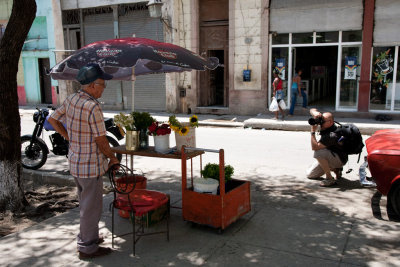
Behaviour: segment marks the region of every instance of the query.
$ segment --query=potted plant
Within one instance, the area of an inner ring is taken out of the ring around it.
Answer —
[[[148,132],[149,136],[153,136],[154,138],[154,145],[155,151],[162,153],[165,153],[169,151],[169,136],[171,132],[171,129],[168,123],[161,123],[157,121],[154,121],[148,128]]]
[[[198,126],[198,118],[196,115],[192,115],[189,119],[189,123],[182,123],[178,121],[175,115],[171,115],[173,116],[170,116],[168,121],[171,128],[175,133],[176,147],[177,151],[180,152],[182,145],[184,145],[188,147],[196,147],[195,130]]]
[[[156,120],[147,112],[132,112],[131,114],[134,120],[134,124],[135,128],[139,131],[139,137],[140,145],[139,143],[140,148],[144,149],[148,148],[148,138],[147,131],[148,127]]]
[[[219,166],[218,164],[208,163],[208,165],[207,163],[202,171],[201,169],[201,175],[202,175],[204,179],[195,179],[193,184],[195,192],[210,193],[216,195],[218,191],[219,183],[219,174],[220,176],[219,170]],[[225,168],[225,189],[229,183],[227,182],[231,180],[231,179],[234,172],[234,168],[230,165],[226,165]]]
[[[126,149],[129,150],[137,150],[139,146],[139,131],[137,131],[134,122],[134,118],[132,114],[127,115],[121,112],[119,115],[115,115],[114,118],[115,123],[118,127],[122,135],[124,135],[126,131]],[[125,127],[125,132],[124,130]]]
[[[219,181],[219,164],[209,163],[208,164],[207,163],[202,171],[201,169],[201,175],[205,178],[210,178],[215,179]],[[234,172],[234,168],[230,165],[225,165],[225,182],[227,182],[232,179],[232,176]]]

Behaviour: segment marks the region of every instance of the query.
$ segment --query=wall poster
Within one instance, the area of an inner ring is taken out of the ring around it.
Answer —
[[[278,58],[277,57],[276,62],[275,70],[278,70],[279,72],[279,77],[283,80],[285,80],[285,72],[286,68],[285,67],[285,58]]]
[[[345,66],[344,79],[347,80],[356,80],[357,66],[357,57],[353,56],[346,56],[345,61]]]

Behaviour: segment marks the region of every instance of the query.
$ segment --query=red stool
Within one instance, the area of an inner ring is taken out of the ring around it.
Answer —
[[[169,198],[167,194],[156,191],[144,189],[135,189],[136,185],[136,179],[132,179],[133,183],[123,185],[122,181],[128,177],[131,172],[130,169],[123,165],[117,164],[111,167],[109,171],[109,176],[111,184],[114,190],[114,198],[112,202],[112,245],[114,248],[114,238],[123,236],[129,234],[133,234],[133,253],[135,256],[135,246],[142,236],[158,234],[166,234],[169,242]],[[148,213],[162,207],[163,205],[167,205],[167,213],[164,219],[166,220],[166,231],[150,232],[146,233],[145,231],[144,218]],[[116,235],[114,232],[114,209],[122,210],[128,213],[132,224],[132,232]],[[138,223],[138,227],[136,227],[136,216],[141,218]]]

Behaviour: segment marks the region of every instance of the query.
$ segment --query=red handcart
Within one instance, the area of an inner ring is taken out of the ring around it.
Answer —
[[[225,176],[224,149],[217,150],[205,149],[200,148],[182,147],[181,151],[182,167],[182,212],[184,220],[217,228],[221,231],[251,210],[250,187],[250,182],[242,180],[232,179],[228,182],[233,188],[229,190],[226,190],[225,185]],[[207,152],[219,153],[220,189],[219,195],[215,195],[195,192],[193,189],[193,174],[191,181],[191,186],[187,187],[187,153],[185,152],[191,150],[199,150]]]

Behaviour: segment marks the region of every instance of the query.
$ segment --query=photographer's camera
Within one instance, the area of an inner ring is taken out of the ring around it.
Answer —
[[[308,121],[309,124],[312,125],[322,125],[324,122],[322,118],[320,117],[316,117],[318,118],[310,118]]]

